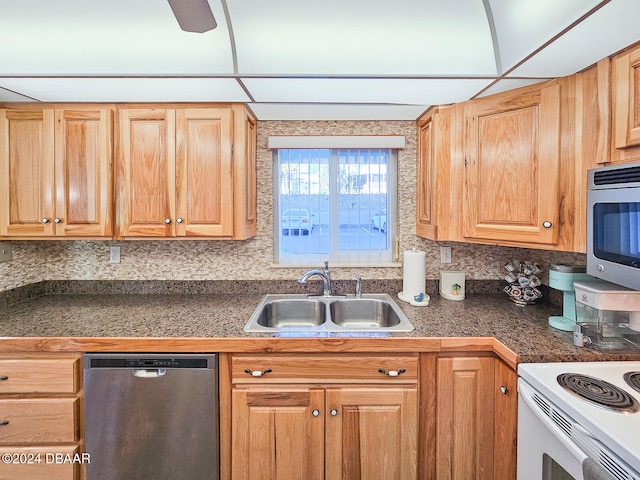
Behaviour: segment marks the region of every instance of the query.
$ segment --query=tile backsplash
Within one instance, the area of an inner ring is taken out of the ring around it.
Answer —
[[[128,241],[13,241],[13,261],[0,263],[0,292],[44,280],[282,280],[296,279],[303,268],[282,268],[273,266],[273,223],[272,152],[266,148],[269,135],[406,135],[406,148],[399,153],[399,236],[401,252],[414,247],[427,252],[427,279],[436,279],[441,268],[465,271],[468,279],[500,279],[504,274],[502,266],[507,260],[518,259],[535,261],[546,267],[549,262],[584,263],[585,255],[571,253],[511,248],[447,242],[452,248],[452,264],[444,266],[440,264],[439,244],[415,236],[415,178],[416,132],[415,121],[366,122],[346,121],[304,121],[296,122],[260,121],[257,128],[258,214],[258,233],[256,237],[245,241],[170,240]],[[337,279],[350,279],[356,272],[369,279],[402,279],[402,268],[398,266],[369,268],[335,268],[333,276]],[[109,250],[112,245],[121,246],[121,264],[109,264]]]

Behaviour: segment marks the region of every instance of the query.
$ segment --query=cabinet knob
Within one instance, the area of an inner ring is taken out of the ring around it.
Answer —
[[[333,416],[337,416],[338,414],[338,412],[335,408],[330,410],[330,415]]]
[[[312,412],[312,414],[314,417],[318,417],[320,415],[320,411],[318,409],[314,409]]]
[[[41,219],[41,221],[44,225],[45,224],[49,223],[50,220],[47,218],[45,217]]]
[[[388,376],[396,377],[406,372],[406,369],[394,370],[390,370],[388,371],[382,368],[381,368],[377,371]]]
[[[500,385],[500,390],[502,394],[506,394],[510,391],[509,390],[506,386],[502,385],[501,387]]]
[[[244,372],[252,376],[256,377],[260,377],[268,373],[272,372],[272,368],[268,368],[262,371],[258,370],[253,371],[248,368],[244,370]]]
[[[544,228],[548,228],[547,229],[552,227],[553,225],[553,223],[549,221],[544,221],[542,225],[543,225]]]
[[[172,222],[170,218],[165,218],[164,222],[166,223],[164,224],[171,224],[171,222]]]
[[[54,223],[58,224],[62,222],[63,221],[59,218],[57,216],[54,220]]]
[[[183,223],[183,218],[181,217],[177,217],[176,222],[180,224]]]
[[[0,381],[5,381],[9,379],[10,378],[6,375],[2,375],[1,377],[0,375]]]
[[[9,420],[4,420],[0,422],[0,426],[5,426],[9,424]]]

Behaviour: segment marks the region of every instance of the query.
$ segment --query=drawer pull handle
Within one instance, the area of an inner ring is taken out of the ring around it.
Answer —
[[[0,426],[5,426],[9,424],[9,420],[4,420],[0,422]]]
[[[0,376],[0,381],[5,381],[9,379],[9,377],[5,375],[1,375],[3,376]]]
[[[244,370],[244,372],[252,376],[256,377],[260,377],[268,373],[272,372],[272,368],[268,368],[263,371],[257,370],[253,371],[248,368]]]
[[[377,372],[382,373],[388,376],[395,377],[400,375],[406,372],[406,369],[394,370],[390,370],[388,371],[382,368],[380,368]]]

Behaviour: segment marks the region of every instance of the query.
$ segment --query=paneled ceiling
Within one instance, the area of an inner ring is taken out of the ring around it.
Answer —
[[[218,27],[202,34],[182,32],[166,0],[0,0],[0,102],[117,102],[214,101],[247,103],[261,120],[342,120],[415,120],[428,106],[460,101],[574,73],[640,39],[640,0],[373,0],[208,0]]]

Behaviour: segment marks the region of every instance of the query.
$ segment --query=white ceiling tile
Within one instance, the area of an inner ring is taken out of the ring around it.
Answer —
[[[489,0],[499,48],[502,72],[506,71],[551,39],[572,23],[603,1],[601,0],[530,0]]]
[[[559,77],[569,75],[577,72],[637,41],[640,40],[640,29],[637,22],[640,17],[640,0],[613,0],[511,73],[510,76],[533,77]]]
[[[31,98],[21,95],[9,90],[0,87],[0,102],[32,102],[35,101]]]
[[[200,101],[219,102],[246,102],[250,100],[234,78],[64,78],[0,78],[0,86],[44,102],[196,102]]]
[[[154,74],[160,75],[217,74],[234,73],[228,32],[223,9],[219,0],[211,0],[210,5],[219,25],[216,29],[202,34],[184,32],[180,29],[167,0],[118,0],[98,1],[76,0],[0,0],[0,75],[131,75]]]
[[[244,0],[228,2],[237,49],[239,74],[368,75],[404,74],[455,75],[492,75],[496,74],[491,32],[482,0],[458,0],[454,2],[403,0],[390,1],[386,0],[327,0],[320,2],[307,2],[296,0]]]
[[[292,102],[315,103],[375,103],[428,105],[438,103],[452,103],[466,100],[490,83],[491,79],[348,79],[324,78],[320,79],[298,78],[243,78],[242,80],[256,102]]]
[[[356,105],[334,104],[277,104],[271,103],[265,104],[252,103],[248,105],[256,115],[259,120],[375,120],[386,121],[414,120],[427,110],[430,105]]]

